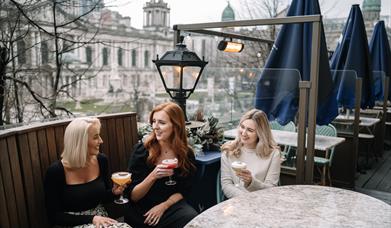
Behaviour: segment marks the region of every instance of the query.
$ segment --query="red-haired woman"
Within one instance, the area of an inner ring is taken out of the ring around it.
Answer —
[[[129,162],[129,170],[132,174],[132,182],[129,187],[131,201],[129,210],[125,216],[125,221],[134,227],[182,227],[198,214],[185,200],[186,194],[190,193],[192,180],[195,173],[195,158],[192,149],[188,146],[184,115],[180,107],[176,103],[168,102],[159,105],[152,110],[149,121],[154,131],[147,138],[144,143],[140,143],[136,145]],[[176,169],[172,169],[162,163],[164,160],[177,161]],[[166,185],[169,179],[175,180],[176,184]]]

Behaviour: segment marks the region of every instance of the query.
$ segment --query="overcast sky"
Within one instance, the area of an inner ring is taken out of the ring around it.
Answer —
[[[170,13],[171,25],[176,24],[180,24],[195,23],[220,21],[222,12],[227,4],[227,0],[164,0],[170,8]],[[148,0],[105,0],[106,6],[109,6],[113,10],[119,11],[122,15],[131,17],[131,23],[133,27],[142,28],[143,18],[143,6]],[[319,0],[321,7],[322,14],[327,18],[340,17],[347,17],[349,13],[352,4],[362,4],[363,0]],[[391,15],[391,0],[381,0],[382,7],[381,15]],[[243,0],[230,0],[231,5],[239,18],[240,16],[240,9],[243,9]],[[291,0],[282,0],[285,6],[291,2]],[[242,17],[237,19],[251,19]],[[387,24],[391,24],[390,20]]]

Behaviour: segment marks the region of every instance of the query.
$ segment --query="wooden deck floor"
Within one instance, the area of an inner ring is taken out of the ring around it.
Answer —
[[[388,150],[385,150],[382,158],[381,158],[376,162],[374,161],[370,170],[366,170],[366,174],[358,174],[357,178],[355,182],[355,191],[356,191],[372,196],[381,200],[391,205],[391,149],[388,148]]]

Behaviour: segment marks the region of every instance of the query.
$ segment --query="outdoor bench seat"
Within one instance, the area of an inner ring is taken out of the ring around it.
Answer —
[[[44,198],[43,181],[46,170],[51,163],[60,158],[63,146],[63,137],[65,128],[71,120],[60,120],[25,126],[0,131],[0,227],[4,227],[41,228],[50,227],[46,215]],[[136,113],[120,113],[107,115],[98,116],[102,124],[101,136],[104,142],[99,149],[107,156],[109,161],[109,173],[113,172],[126,170],[129,157],[133,147],[138,142]],[[115,217],[121,216],[121,208],[110,205],[109,214]]]

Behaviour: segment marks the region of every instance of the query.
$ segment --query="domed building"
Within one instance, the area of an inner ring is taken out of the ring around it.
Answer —
[[[364,0],[362,5],[361,7],[365,21],[375,21],[379,20],[380,16],[381,6],[381,0]]]
[[[235,14],[233,8],[231,6],[229,1],[228,0],[228,5],[226,7],[223,11],[221,19],[222,22],[228,21],[232,21],[235,20]]]
[[[368,41],[370,40],[372,35],[375,24],[380,20],[384,20],[386,23],[390,20],[389,16],[380,16],[381,8],[381,0],[363,0],[363,2],[360,6],[364,19],[365,26],[367,33]],[[323,20],[325,32],[327,47],[328,45],[328,50],[335,50],[339,37],[340,37],[346,22],[349,13],[348,11],[345,18],[333,18],[327,19],[327,18]],[[391,38],[391,28],[387,27],[386,29],[390,42]]]

